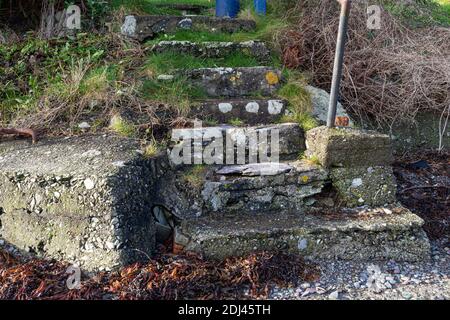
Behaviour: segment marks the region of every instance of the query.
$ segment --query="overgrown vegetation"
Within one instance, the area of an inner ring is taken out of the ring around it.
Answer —
[[[0,46],[0,126],[30,126],[52,133],[77,133],[79,121],[88,121],[93,131],[110,128],[112,115],[133,114],[124,118],[132,128],[117,130],[148,138],[163,137],[170,126],[189,126],[188,114],[190,107],[206,97],[202,89],[194,87],[184,78],[167,81],[158,80],[159,75],[168,74],[179,68],[255,66],[259,64],[254,58],[239,53],[222,59],[205,59],[177,53],[152,54],[147,51],[150,45],[159,40],[217,41],[242,41],[260,39],[272,45],[273,57],[272,65],[281,68],[284,63],[286,83],[278,92],[279,97],[290,101],[290,112],[282,121],[296,121],[307,130],[318,124],[310,115],[311,101],[304,87],[308,82],[328,90],[331,80],[338,15],[338,6],[321,0],[307,1],[280,0],[269,1],[268,16],[258,16],[253,12],[251,0],[243,0],[241,4],[240,18],[254,19],[258,24],[255,32],[228,34],[224,33],[179,31],[172,35],[162,35],[142,46],[119,37],[112,33],[97,32],[93,25],[77,36],[41,41],[33,32],[21,39],[15,38],[5,46]],[[441,6],[429,0],[417,1],[408,4],[385,0],[379,0],[384,9],[381,31],[367,31],[365,6],[356,4],[353,9],[341,100],[361,121],[375,119],[380,123],[391,123],[399,119],[412,119],[419,110],[432,110],[443,113],[449,104],[449,29],[432,28],[433,25],[446,26],[449,21],[450,4],[441,1]],[[175,14],[174,9],[160,4],[181,3],[201,4],[211,9],[215,1],[201,0],[189,1],[127,0],[99,1],[95,0],[65,1],[80,4],[84,12],[93,17],[99,16],[113,22],[113,30],[117,31],[123,16],[133,12],[146,14]],[[37,8],[42,1],[35,0],[26,5]],[[3,0],[0,7],[9,5]]]
[[[413,121],[417,113],[427,111],[443,114],[450,112],[450,46],[450,29],[437,27],[447,24],[450,16],[438,15],[448,7],[440,7],[433,1],[425,0],[402,3],[385,0],[372,3],[382,5],[381,30],[367,30],[367,3],[354,3],[349,24],[349,39],[346,51],[341,97],[342,102],[353,115],[363,123],[374,121],[381,125],[390,125],[399,121]],[[335,42],[339,16],[338,4],[323,0],[310,1],[299,0],[290,12],[294,16],[299,15],[297,24],[279,40],[283,50],[283,61],[285,65],[302,70],[308,74],[312,83],[327,90],[330,86],[335,50]]]
[[[25,126],[56,134],[79,133],[78,124],[82,121],[89,121],[92,130],[111,129],[121,134],[154,137],[156,132],[166,127],[189,125],[184,118],[193,104],[206,96],[202,89],[193,87],[187,80],[179,77],[172,81],[158,81],[158,75],[170,73],[179,68],[255,66],[259,64],[255,58],[241,54],[234,54],[222,59],[204,59],[176,53],[145,54],[152,42],[144,46],[123,39],[113,34],[98,32],[90,26],[89,33],[79,33],[75,38],[63,37],[52,40],[40,40],[35,33],[30,33],[21,40],[13,40],[10,45],[0,47],[0,82],[5,85],[0,89],[0,126]],[[259,39],[275,40],[276,31],[286,27],[286,23],[271,4],[268,17],[259,17],[250,9],[253,1],[243,1],[241,16],[256,20],[258,25],[257,31],[250,33],[227,34],[223,33],[181,32],[160,37],[167,39],[203,41],[239,41]],[[180,1],[155,1],[151,0],[102,2],[104,1],[67,1],[66,5],[76,3],[91,15],[104,17],[107,10],[114,8],[111,20],[117,23],[111,30],[117,30],[125,14],[133,12],[153,14],[159,13],[152,10],[174,10],[158,4],[180,3]],[[124,116],[120,122],[110,120],[113,116],[129,113],[126,108],[133,109],[134,120]],[[183,1],[203,5],[212,8],[214,1]],[[39,9],[43,1],[35,1],[29,5]],[[273,65],[281,66],[275,54]],[[55,9],[62,9],[60,2],[55,1]],[[172,12],[158,12],[163,15]]]

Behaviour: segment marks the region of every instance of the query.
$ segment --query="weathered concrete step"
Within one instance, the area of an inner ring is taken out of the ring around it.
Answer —
[[[204,217],[193,220],[186,220],[176,229],[175,242],[186,250],[200,253],[207,257],[220,259],[231,256],[239,256],[261,250],[274,251],[283,250],[300,254],[316,259],[375,260],[418,261],[428,259],[430,254],[430,246],[428,238],[422,228],[423,220],[406,209],[400,207],[397,214],[381,214],[376,210],[363,214],[344,215],[337,219],[327,218],[319,215],[277,214],[276,215]]]
[[[242,164],[249,163],[249,150],[253,151],[258,155],[258,159],[250,162],[265,162],[261,155],[271,156],[278,152],[279,159],[286,160],[297,159],[300,153],[305,151],[305,144],[304,133],[297,123],[282,123],[269,125],[238,127],[226,125],[211,127],[206,127],[179,129],[173,130],[172,141],[169,145],[168,151],[174,164],[182,164],[177,162],[178,157],[183,158],[183,164],[203,164],[202,159],[207,152],[212,153],[223,154],[222,163],[229,163],[227,160],[227,152],[234,150],[234,154],[228,154],[236,161],[230,164]],[[201,150],[196,150],[197,146]],[[184,153],[185,150],[190,153]],[[237,161],[239,159],[243,161]]]
[[[141,151],[140,141],[111,136],[85,136],[83,137],[60,138],[40,141],[34,146],[21,141],[0,142],[0,232],[5,240],[22,250],[31,251],[44,256],[76,263],[84,270],[95,270],[122,266],[142,258],[135,249],[151,255],[155,245],[155,226],[150,214],[152,206],[152,185],[169,167],[168,163],[146,158]]]
[[[235,53],[239,53],[254,57],[261,63],[264,64],[271,61],[270,52],[264,42],[258,41],[234,42],[201,42],[199,43],[187,41],[162,41],[152,46],[151,51],[158,53],[169,52],[174,52],[208,58],[223,58]]]
[[[233,97],[256,96],[273,96],[280,87],[283,81],[282,74],[280,70],[270,67],[262,66],[258,67],[218,68],[203,68],[187,70],[178,70],[177,75],[185,77],[194,85],[200,88],[210,97]]]
[[[274,214],[292,212],[302,215],[314,201],[313,197],[321,192],[323,186],[327,180],[327,172],[319,167],[303,161],[295,161],[293,162],[269,163],[260,163],[247,165],[223,166],[205,166],[198,168],[184,168],[166,177],[165,181],[156,186],[158,193],[156,197],[160,205],[171,210],[174,215],[181,219],[191,219],[201,216],[208,216],[212,217],[227,214],[239,216],[248,215],[255,215],[263,213]]]
[[[255,30],[257,24],[252,20],[236,19],[209,17],[211,16],[191,16],[187,17],[179,16],[137,16],[131,15],[126,17],[121,29],[122,34],[140,41],[144,41],[155,37],[159,34],[169,33],[173,33],[179,30],[208,31],[213,32],[223,32],[232,33],[242,31],[247,32]]]
[[[278,122],[282,116],[286,114],[288,103],[286,100],[274,99],[242,99],[232,99],[228,100],[218,99],[204,100],[191,108],[190,116],[205,121],[213,121],[221,124],[233,122],[237,120],[249,125],[268,124]]]

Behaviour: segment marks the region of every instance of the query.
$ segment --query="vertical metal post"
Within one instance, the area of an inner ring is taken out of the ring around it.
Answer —
[[[329,108],[327,121],[327,125],[330,129],[335,126],[337,103],[338,98],[340,89],[340,84],[342,76],[343,61],[345,48],[346,36],[347,31],[348,27],[348,21],[350,10],[351,4],[351,0],[337,0],[341,5],[340,20],[337,41],[334,65],[332,83],[330,97]]]

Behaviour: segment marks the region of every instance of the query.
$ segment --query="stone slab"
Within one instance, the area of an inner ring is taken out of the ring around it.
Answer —
[[[246,32],[254,31],[256,27],[256,23],[252,20],[236,19],[209,17],[211,16],[191,16],[187,17],[179,16],[141,16],[131,15],[125,17],[125,20],[121,28],[121,33],[126,36],[133,38],[139,41],[144,41],[155,37],[160,34],[169,33],[173,33],[179,30],[185,30],[219,32],[223,32],[232,33],[241,31]]]
[[[391,146],[391,142],[389,136],[372,131],[354,129],[352,128],[329,128],[322,126],[308,131],[306,135],[307,156],[311,157],[314,156],[325,167],[335,166],[339,167],[342,166],[346,167],[363,166],[365,167],[390,165],[393,160]]]
[[[222,97],[239,97],[260,95],[261,96],[273,96],[280,87],[283,81],[282,75],[280,70],[270,67],[261,66],[259,67],[219,68],[203,68],[178,71],[179,75],[185,77],[194,85],[202,89],[208,96],[213,98]]]
[[[253,176],[271,176],[278,175],[283,173],[287,173],[293,170],[293,166],[283,163],[256,163],[252,164],[232,166],[226,166],[216,171],[216,174],[223,175],[230,175]]]
[[[167,151],[170,159],[174,165],[193,164],[204,164],[204,155],[207,151],[207,147],[212,145],[215,141],[210,136],[222,136],[222,145],[223,153],[222,162],[217,164],[245,164],[250,162],[249,160],[250,137],[255,134],[258,140],[256,145],[252,145],[253,150],[263,149],[267,147],[269,151],[275,144],[275,137],[272,144],[272,137],[278,136],[278,151],[280,160],[289,160],[296,159],[305,150],[304,133],[297,123],[282,123],[282,124],[242,127],[227,126],[207,127],[196,128],[178,129],[175,134],[182,136],[179,140],[175,136],[172,140]],[[190,163],[177,163],[177,158],[182,158],[184,146],[191,144]],[[244,163],[239,162],[238,150],[237,145],[242,144],[245,148]],[[228,148],[232,148],[231,142],[234,142],[234,161],[230,163],[227,159],[228,152]],[[271,162],[259,156],[256,162]],[[200,145],[200,152],[196,152],[196,145]],[[191,138],[184,141],[184,137]]]
[[[154,159],[148,159],[142,155],[139,141],[112,136],[96,136],[87,136],[41,140],[35,146],[21,141],[0,142],[0,188],[1,234],[4,239],[20,249],[32,252],[39,255],[78,264],[84,270],[112,269],[144,258],[136,249],[151,255],[155,246],[155,225],[150,213],[152,202],[152,182],[165,173],[165,169]],[[167,162],[165,168],[169,167]]]
[[[184,246],[184,250],[197,252],[209,258],[220,259],[232,256],[241,256],[258,251],[284,251],[300,254],[313,259],[324,259],[329,260],[338,259],[359,261],[389,260],[414,262],[430,259],[430,246],[428,238],[422,228],[423,220],[402,207],[401,212],[389,215],[381,215],[377,213],[370,216],[362,216],[354,215],[335,220],[331,220],[324,217],[313,215],[284,214],[249,216],[221,216],[214,219],[202,218],[184,221],[182,225],[176,230],[176,239],[179,245]]]
[[[328,112],[329,106],[330,94],[326,91],[322,89],[307,85],[305,88],[311,96],[312,108],[312,115],[321,125],[325,125],[327,121]],[[345,117],[349,118],[349,126],[351,127],[355,125],[344,108],[341,103],[338,102],[337,107],[336,116]]]
[[[286,112],[288,104],[288,101],[277,99],[260,99],[242,98],[240,99],[212,99],[199,102],[198,105],[193,106],[190,113],[192,117],[207,121],[214,121],[220,123],[229,123],[234,120],[239,119],[244,123],[250,125],[277,123]]]
[[[270,52],[264,42],[258,41],[232,42],[201,42],[199,43],[187,41],[162,41],[152,46],[151,51],[157,53],[174,52],[191,55],[204,58],[224,58],[230,55],[238,53],[256,58],[262,64],[270,62],[271,57]]]

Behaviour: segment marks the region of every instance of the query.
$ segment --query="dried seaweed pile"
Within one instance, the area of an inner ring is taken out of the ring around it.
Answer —
[[[397,178],[398,186],[398,197],[402,204],[424,219],[425,223],[424,228],[430,238],[435,239],[446,238],[450,238],[450,153],[422,151],[399,160],[394,166],[394,172]]]
[[[353,2],[349,26],[341,95],[342,101],[353,115],[363,121],[374,120],[380,124],[390,124],[402,120],[413,120],[418,112],[431,111],[444,115],[444,120],[450,112],[450,28],[439,27],[412,28],[386,10],[381,11],[381,29],[368,29],[367,5],[381,4],[382,9],[384,1],[379,0],[370,2]],[[297,68],[310,74],[312,83],[327,90],[330,88],[339,19],[339,8],[337,1],[321,0],[299,0],[290,14],[301,15],[297,19],[298,23],[281,35],[279,41],[282,47],[284,65],[293,68]]]
[[[266,298],[272,285],[285,286],[295,285],[300,281],[312,281],[318,277],[318,268],[304,262],[301,257],[292,255],[263,253],[253,254],[244,258],[231,258],[221,262],[206,261],[195,255],[178,256],[170,255],[164,255],[146,264],[135,264],[125,268],[118,272],[101,273],[92,278],[82,281],[80,289],[68,290],[66,283],[68,276],[66,272],[68,265],[57,262],[37,259],[21,263],[6,252],[0,250],[0,299],[122,299],[126,300],[141,299],[211,299]]]

